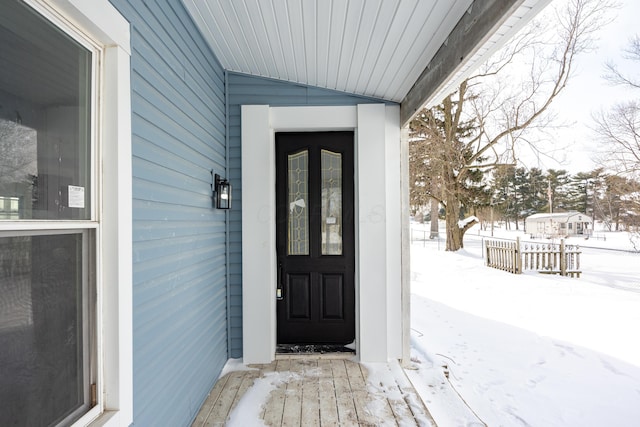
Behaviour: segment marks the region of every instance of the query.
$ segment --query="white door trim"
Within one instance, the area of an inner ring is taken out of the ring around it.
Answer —
[[[243,105],[241,124],[242,203],[243,341],[243,363],[269,363],[275,358],[276,326],[275,153],[275,131],[310,131],[355,130],[355,208],[356,270],[355,274],[356,304],[356,353],[361,361],[380,362],[401,358],[401,296],[400,185],[400,144],[399,107],[380,104],[363,104],[355,106],[298,107],[271,107],[267,105]]]

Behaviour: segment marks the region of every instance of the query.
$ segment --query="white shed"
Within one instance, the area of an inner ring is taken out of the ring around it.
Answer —
[[[529,216],[525,220],[525,231],[532,237],[542,237],[546,238],[555,237],[586,236],[591,235],[593,222],[592,218],[585,214],[575,211],[558,213],[540,213]]]

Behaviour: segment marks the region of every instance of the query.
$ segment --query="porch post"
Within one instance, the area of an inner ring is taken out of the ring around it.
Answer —
[[[243,360],[245,364],[271,362],[275,355],[275,285],[276,280],[275,241],[275,172],[274,145],[269,120],[269,105],[242,105],[242,136],[242,199],[242,305],[243,327]],[[260,171],[260,179],[256,179],[256,171]]]
[[[409,187],[409,128],[406,126],[401,129],[400,153],[401,211],[401,282],[402,338],[402,354],[401,363],[405,366],[410,366],[410,335],[411,319],[410,312],[411,308],[410,303],[411,292],[410,279],[411,275],[410,254],[410,229],[409,218],[410,214]]]
[[[358,247],[359,253],[356,273],[359,283],[357,290],[357,303],[359,307],[359,338],[358,343],[360,360],[366,362],[386,362],[388,343],[387,258],[386,248],[387,240],[386,226],[385,137],[385,104],[360,104],[357,108],[358,131],[357,136],[357,165]]]

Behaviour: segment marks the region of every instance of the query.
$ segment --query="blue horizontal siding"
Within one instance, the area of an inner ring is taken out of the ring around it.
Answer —
[[[169,222],[163,221],[154,221],[138,220],[133,222],[133,241],[139,242],[144,241],[162,240],[173,237],[177,235],[182,236],[198,236],[204,233],[225,233],[225,225],[218,222],[204,221],[173,221]]]
[[[194,129],[189,127],[189,122],[181,112],[174,106],[163,100],[162,94],[157,92],[150,94],[146,90],[146,85],[140,93],[134,92],[136,96],[132,100],[133,117],[136,121],[147,122],[155,126],[163,133],[162,138],[172,138],[177,143],[177,147],[183,147],[188,151],[184,154],[187,155],[191,152],[197,153],[207,159],[213,159],[217,152],[221,159],[224,156],[223,151],[217,151],[216,147],[208,146],[202,141],[215,136],[221,138],[225,134],[214,135],[210,135],[203,131],[194,133]],[[134,129],[134,135],[144,138],[146,133],[136,134]],[[133,73],[132,77],[136,77],[137,73]]]
[[[134,426],[188,426],[195,417],[228,357],[227,286],[226,214],[212,208],[211,187],[211,169],[224,176],[227,162],[225,88],[224,71],[205,42],[180,0],[110,0],[131,24],[131,69],[133,200],[133,351]]]
[[[230,335],[230,357],[242,357],[242,255],[241,246],[242,232],[241,215],[242,203],[241,162],[241,104],[252,105],[260,104],[275,106],[308,106],[353,105],[384,101],[301,85],[234,73],[228,73],[228,123],[227,127],[229,146],[229,175],[233,186],[233,208],[230,212],[229,239],[229,255]]]

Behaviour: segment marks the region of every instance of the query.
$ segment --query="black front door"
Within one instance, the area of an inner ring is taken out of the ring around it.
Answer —
[[[355,332],[354,245],[354,132],[314,132],[310,133],[276,133],[276,176],[278,277],[277,302],[277,344],[347,344],[354,340]]]

